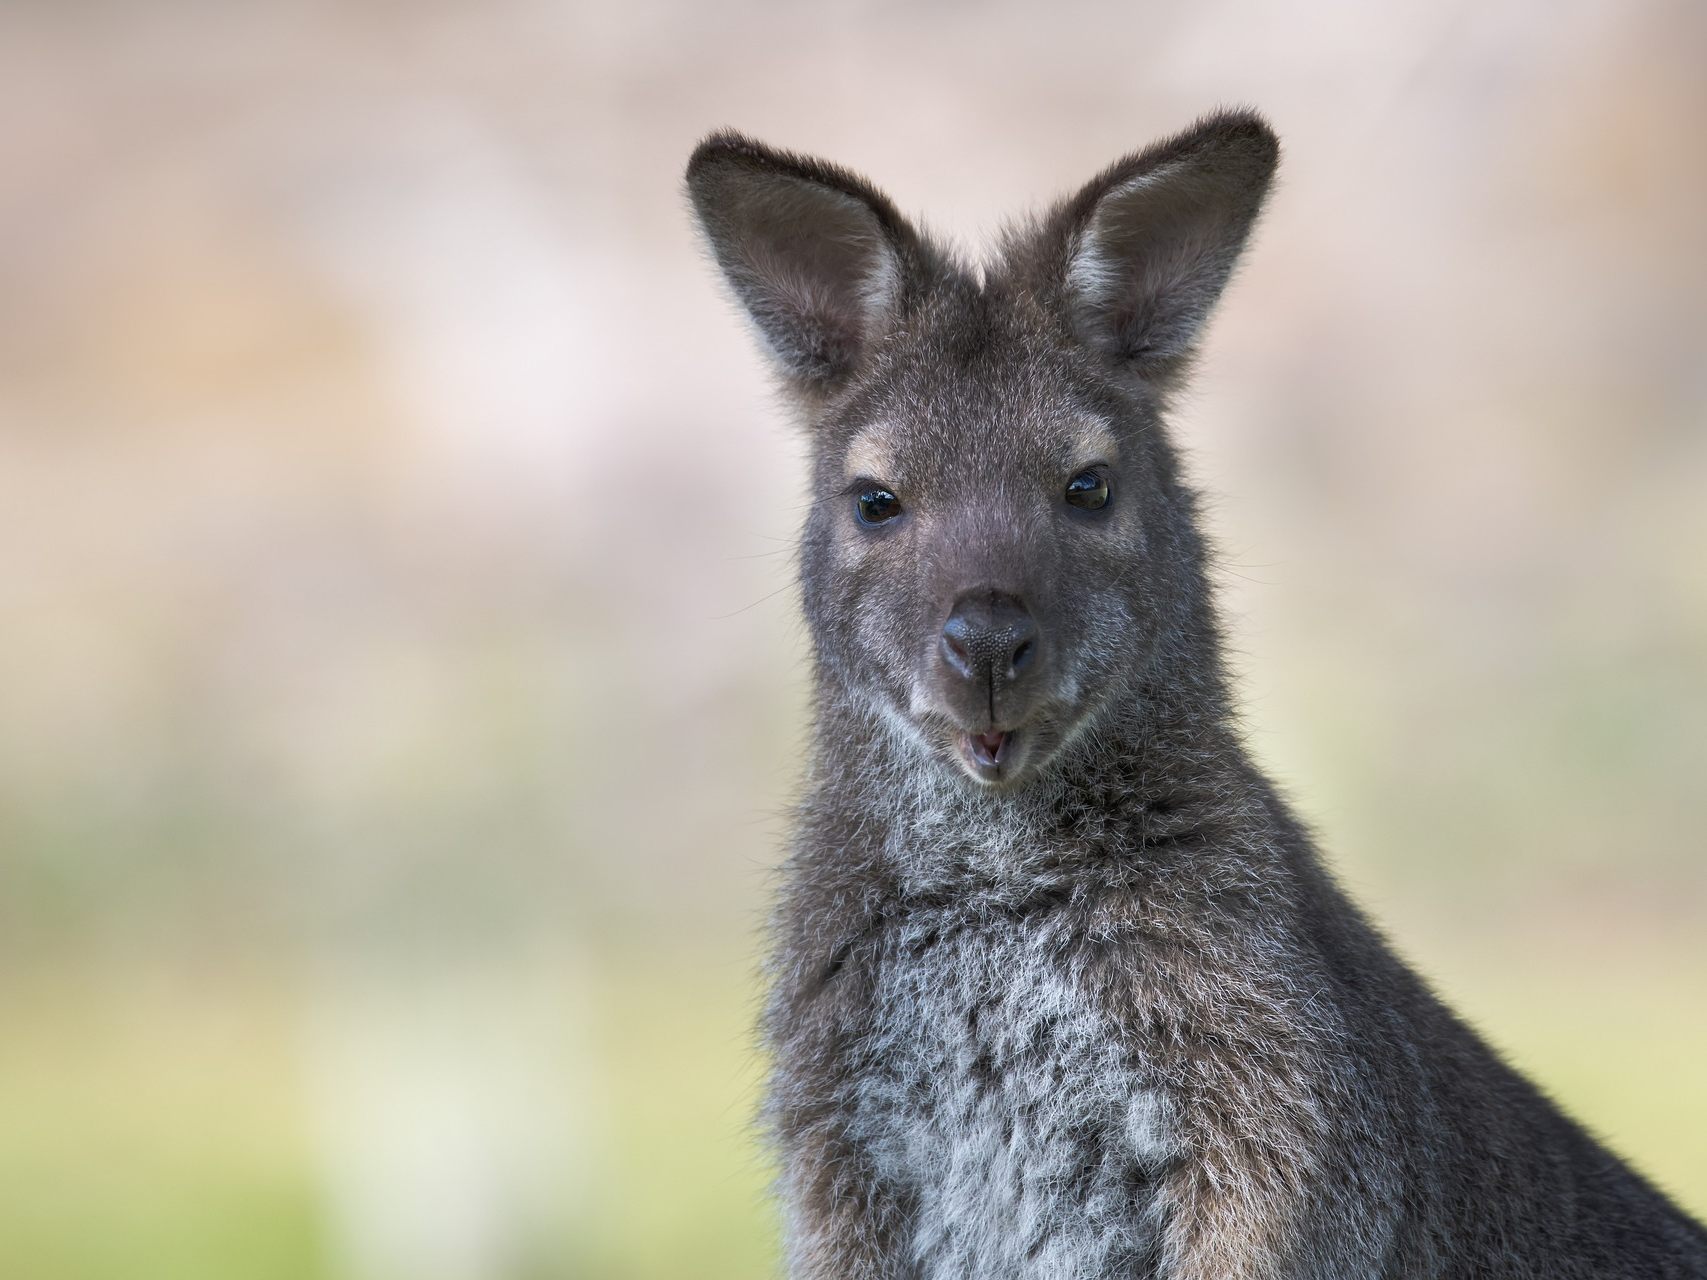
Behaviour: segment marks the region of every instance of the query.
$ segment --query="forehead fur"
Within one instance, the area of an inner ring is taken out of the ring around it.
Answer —
[[[820,434],[819,449],[839,458],[843,479],[867,478],[895,482],[926,472],[1006,469],[1017,463],[1055,469],[1118,460],[1122,420],[1132,405],[1066,340],[1056,316],[1028,292],[1012,288],[1001,275],[980,282],[960,276],[934,291],[880,353]]]

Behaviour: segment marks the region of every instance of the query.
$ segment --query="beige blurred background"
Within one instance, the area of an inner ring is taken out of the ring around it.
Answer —
[[[776,1261],[764,1155],[751,1134],[755,936],[803,736],[803,640],[788,582],[803,476],[755,353],[699,255],[677,183],[696,136],[725,123],[862,168],[935,228],[968,243],[1218,102],[1259,104],[1286,136],[1285,179],[1176,427],[1211,502],[1252,742],[1401,948],[1526,1069],[1699,1213],[1707,1202],[1707,322],[1707,9],[1694,0],[1438,3],[805,6],[779,3],[11,3],[0,12],[0,1273],[26,1280],[475,1280],[766,1276]]]

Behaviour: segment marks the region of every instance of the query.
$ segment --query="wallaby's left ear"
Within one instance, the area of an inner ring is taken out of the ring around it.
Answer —
[[[1146,377],[1164,383],[1186,363],[1258,216],[1278,160],[1279,141],[1264,120],[1252,112],[1214,114],[1182,133],[1117,162],[1058,211],[1066,237],[1065,290],[1070,322],[1086,345]]]
[[[722,132],[705,139],[691,157],[686,174],[689,194],[720,267],[748,312],[780,370],[795,388],[811,393],[835,388],[857,368],[899,319],[922,284],[932,255],[927,245],[881,192],[854,174],[819,160],[773,149],[735,132]]]

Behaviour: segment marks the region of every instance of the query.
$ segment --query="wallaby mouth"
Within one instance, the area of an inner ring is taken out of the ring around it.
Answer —
[[[962,732],[959,736],[960,750],[976,776],[983,780],[994,781],[1000,776],[1003,765],[1012,754],[1013,731],[989,731],[985,732]]]

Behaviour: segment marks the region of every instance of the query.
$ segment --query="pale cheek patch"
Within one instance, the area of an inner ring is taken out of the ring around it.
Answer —
[[[893,473],[895,458],[890,444],[894,428],[887,424],[874,424],[863,429],[851,440],[843,460],[843,475],[846,485],[851,486],[858,480],[872,480],[893,488],[898,483]],[[869,532],[857,527],[852,511],[857,495],[843,494],[826,499],[840,507],[835,516],[838,523],[838,531],[834,543],[837,566],[842,573],[852,573],[876,552],[881,541],[862,536]],[[900,494],[904,508],[908,499]]]
[[[889,429],[873,427],[860,432],[850,444],[844,460],[844,476],[849,483],[862,478],[891,482],[895,479],[891,474],[895,458],[889,444]]]
[[[1068,468],[1078,468],[1096,462],[1112,465],[1118,461],[1119,443],[1110,423],[1100,418],[1087,418],[1081,424],[1072,442],[1066,462]]]

